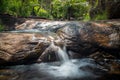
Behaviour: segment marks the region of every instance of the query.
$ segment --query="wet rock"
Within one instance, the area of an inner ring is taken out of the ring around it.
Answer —
[[[110,72],[108,73],[115,74],[120,74],[120,63],[113,61],[109,64],[111,64],[110,67]]]
[[[83,49],[82,47],[84,46],[84,44],[82,45],[82,40],[80,40],[80,35],[79,31],[80,27],[78,26],[74,26],[71,25],[67,26],[59,30],[58,31],[57,33],[61,40],[62,42],[63,40],[66,44],[68,50],[71,50],[75,52],[79,52],[82,53]],[[86,46],[88,46],[87,44]]]
[[[47,31],[56,32],[59,28],[63,27],[68,24],[69,26],[69,22],[57,21],[45,21],[41,20],[43,21],[28,20],[26,21],[22,24],[17,26],[16,27],[15,29],[19,31],[20,29],[20,31],[24,31],[25,33],[25,30],[34,30],[43,31]]]
[[[0,71],[0,80],[17,80],[18,76],[19,77],[18,73],[12,70],[7,69],[3,69],[1,70]]]
[[[67,49],[67,52],[71,58],[76,58],[89,56],[91,54],[95,54],[93,53],[100,52],[100,53],[97,54],[104,54],[102,52],[108,53],[116,58],[116,57],[120,58],[120,52],[119,48],[120,44],[120,26],[119,21],[120,23],[119,19],[118,21],[106,21],[86,22],[79,22],[75,21],[65,22],[59,21],[61,22],[51,21],[45,22],[45,21],[40,23],[40,21],[34,21],[31,23],[28,21],[28,26],[21,25],[16,27],[16,29],[26,31],[27,28],[28,32],[32,29],[34,32],[34,30],[43,31],[40,33],[35,33],[33,34],[29,33],[0,33],[0,64],[10,64],[12,63],[17,64],[21,64],[31,62],[36,62],[36,61],[40,62],[43,60],[47,61],[52,60],[52,61],[56,60],[55,53],[57,52],[57,48],[55,51],[53,48],[46,49],[49,47],[51,41],[53,40],[55,45],[61,47],[62,49],[65,45]],[[41,54],[45,54],[44,53],[46,54],[40,58]],[[98,56],[99,59],[99,55],[94,55],[93,58],[97,56]],[[107,57],[103,57],[101,58],[105,58]],[[26,25],[27,23],[27,22],[25,23]],[[30,25],[33,24],[35,25]]]
[[[120,25],[116,25],[111,23],[112,24],[106,23],[94,22],[90,22],[88,23],[76,23],[80,26],[74,26],[72,25],[66,26],[58,30],[57,33],[59,37],[61,40],[61,41],[65,42],[68,50],[71,50],[78,53],[82,54],[84,56],[85,54],[85,56],[93,53],[100,50],[107,51],[105,52],[117,54],[119,55],[120,49],[119,51],[120,41]]]
[[[8,64],[12,65],[13,64],[21,64],[26,63],[35,62],[42,53],[46,48],[49,44],[48,44],[44,42],[39,42],[39,40],[37,40],[37,39],[41,39],[43,36],[40,34],[35,34],[19,33],[0,33],[0,58],[1,62],[0,60],[0,65]],[[35,38],[37,38],[35,39],[33,38]],[[34,34],[34,37],[33,36]]]
[[[120,63],[114,62],[116,61],[111,61],[111,63],[107,64],[109,67],[109,69],[106,74],[105,74],[101,77],[97,80],[120,80],[120,76],[119,78],[120,74]]]
[[[93,54],[90,56],[90,57],[94,59],[96,63],[97,64],[101,66],[101,69],[106,71],[106,72],[101,78],[100,76],[100,80],[107,80],[109,77],[110,80],[114,79],[119,80],[118,74],[119,76],[120,74],[120,63],[119,59],[116,59],[115,56],[111,55],[108,53],[101,52],[97,52]]]

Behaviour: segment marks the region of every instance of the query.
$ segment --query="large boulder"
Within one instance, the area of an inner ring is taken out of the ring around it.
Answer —
[[[81,23],[76,23],[80,25],[78,26],[74,26],[72,25],[66,26],[58,30],[57,33],[59,37],[61,40],[62,41],[66,43],[67,49],[68,50],[76,52],[80,54],[82,54],[82,56],[90,55],[91,54],[97,51],[104,51],[110,53],[114,53],[115,55],[119,55],[120,57],[120,49],[119,51],[120,43],[120,26],[119,24],[115,24],[113,20],[113,23],[107,22],[97,22]]]
[[[36,38],[37,39],[42,38],[44,37],[40,34],[35,34],[19,33],[0,33],[0,38],[1,36],[0,41],[0,65],[3,64],[1,65],[8,64],[6,65],[10,64],[8,65],[17,64],[22,64],[27,63],[36,62],[38,58],[46,48],[49,45],[43,42],[40,42],[34,39]]]
[[[31,63],[39,61],[47,61],[52,60],[52,61],[56,60],[55,53],[57,53],[58,48],[57,50],[58,45],[62,50],[65,46],[67,50],[67,51],[72,58],[75,58],[86,57],[90,55],[92,56],[89,56],[93,58],[97,56],[98,56],[103,53],[107,53],[115,57],[120,58],[120,49],[119,51],[120,43],[120,27],[119,20],[114,20],[110,21],[106,21],[88,22],[79,22],[75,21],[65,22],[62,24],[62,22],[57,22],[57,25],[53,28],[48,26],[44,26],[45,28],[39,26],[39,27],[32,26],[32,28],[29,27],[28,31],[32,29],[33,31],[36,29],[40,29],[38,30],[43,32],[39,33],[33,33],[35,34],[27,33],[0,33],[0,65],[7,64],[7,65],[11,64],[24,64]],[[55,46],[56,47],[50,46],[51,42],[52,40]],[[25,28],[21,26],[21,27],[24,31],[27,27]],[[51,24],[49,25],[54,25],[51,20]],[[50,31],[46,31],[49,29],[50,27]],[[98,54],[96,56],[96,53],[100,53]],[[95,52],[95,55],[91,55],[94,54]],[[53,23],[55,23],[54,20]]]

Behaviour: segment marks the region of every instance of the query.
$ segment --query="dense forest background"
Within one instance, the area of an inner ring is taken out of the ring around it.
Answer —
[[[48,19],[57,20],[102,20],[113,19],[120,18],[120,0],[0,0],[0,24],[2,24],[3,19],[5,15],[13,16],[17,18],[22,17],[36,17]],[[0,31],[2,28],[1,26],[0,29],[1,27]]]
[[[120,10],[120,0],[0,0],[1,5],[0,6],[0,13],[3,14],[8,14],[12,15],[16,17],[25,17],[34,16],[38,16],[42,18],[59,19],[75,19],[80,20],[93,18],[91,19],[105,19],[110,18],[117,13],[118,10]],[[119,15],[119,12],[118,13]],[[116,17],[117,19],[117,16]]]

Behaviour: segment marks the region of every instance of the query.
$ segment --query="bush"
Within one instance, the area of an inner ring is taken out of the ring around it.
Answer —
[[[34,6],[34,10],[36,15],[41,17],[44,18],[49,18],[50,15],[47,10],[44,9],[39,7],[40,6],[36,6],[35,8]]]
[[[2,0],[0,1],[1,3],[0,7],[0,11],[1,13],[5,13],[15,16],[20,16],[25,17],[30,16],[33,10],[32,9],[34,5],[34,4],[38,4],[38,1],[36,0]]]
[[[108,1],[96,0],[0,0],[1,5],[0,6],[0,13],[4,14],[8,14],[13,15],[17,17],[19,16],[24,17],[35,16],[39,16],[43,18],[60,19],[64,20],[66,19],[71,20],[69,19],[80,20],[101,20],[111,18],[112,16],[117,18],[119,15],[119,11],[116,16],[116,14],[112,14],[114,10],[116,12],[119,9],[115,8],[111,13],[111,9],[114,9],[110,7],[120,3],[119,0]],[[116,6],[119,8],[119,5]],[[110,2],[111,4],[111,5],[109,4]],[[114,4],[114,5],[112,4],[113,2]],[[105,14],[108,13],[110,14]]]
[[[89,7],[88,2],[85,0],[63,0],[65,1],[59,0],[54,0],[52,4],[52,9],[53,7],[52,12],[52,16],[55,18],[59,18],[57,19],[61,18],[68,19],[72,18],[79,19],[83,19],[86,14],[88,13]]]
[[[82,20],[87,21],[91,20],[90,17],[89,13],[88,13],[84,15],[84,19]]]
[[[92,19],[94,20],[107,20],[108,18],[106,13],[102,13],[104,14],[98,14],[95,16],[96,17]]]

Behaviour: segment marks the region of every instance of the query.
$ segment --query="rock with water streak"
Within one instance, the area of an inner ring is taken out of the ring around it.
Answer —
[[[55,32],[58,30],[58,29],[67,25],[69,25],[69,22],[57,21],[47,21],[41,20],[43,21],[39,20],[26,20],[23,24],[16,26],[15,29],[21,32],[25,32],[25,30],[29,30],[28,32],[30,32],[30,29],[32,31],[36,32],[34,31],[47,31],[52,32],[50,31]]]
[[[105,21],[101,22],[100,21],[96,22],[82,23],[77,23],[77,26],[73,26],[73,25],[66,26],[58,30],[57,33],[59,37],[61,40],[61,41],[65,42],[68,50],[76,52],[82,54],[82,56],[91,54],[97,51],[104,51],[106,52],[115,54],[117,56],[119,55],[120,57],[120,49],[119,51],[120,43],[120,25],[118,20],[118,22],[112,21]]]

